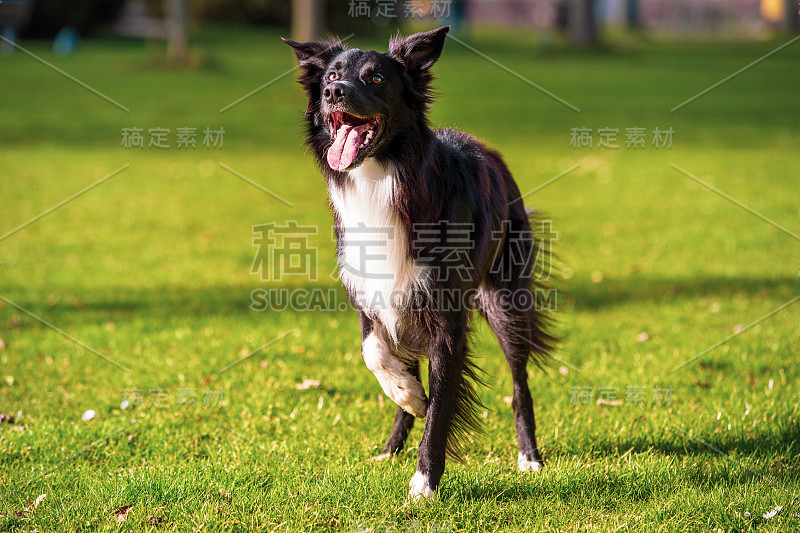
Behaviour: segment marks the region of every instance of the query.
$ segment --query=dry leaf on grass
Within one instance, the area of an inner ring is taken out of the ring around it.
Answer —
[[[46,497],[47,495],[45,494],[41,494],[41,495],[37,497],[35,501],[33,503],[33,507],[34,509],[37,508]]]
[[[120,523],[126,520],[133,507],[132,505],[125,505],[113,511],[116,521]]]
[[[304,390],[312,388],[321,388],[321,382],[317,380],[308,379],[304,379],[302,383],[296,384],[295,387],[298,390]]]
[[[598,398],[595,403],[598,405],[619,406],[623,406],[623,401],[620,399],[616,399],[614,400],[602,398]]]

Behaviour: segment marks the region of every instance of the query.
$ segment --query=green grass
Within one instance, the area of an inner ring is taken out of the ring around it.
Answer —
[[[474,343],[490,387],[483,388],[485,436],[474,436],[465,465],[449,463],[436,501],[416,505],[405,500],[422,424],[411,433],[408,450],[390,463],[369,463],[387,438],[395,409],[360,359],[358,322],[354,312],[255,312],[249,309],[251,290],[279,286],[341,290],[333,277],[334,261],[324,183],[301,145],[304,96],[288,75],[222,115],[218,110],[294,66],[292,55],[273,32],[209,29],[198,36],[197,51],[205,67],[187,72],[153,66],[143,45],[133,42],[86,42],[74,57],[54,57],[45,44],[30,43],[30,50],[127,107],[127,114],[23,54],[1,55],[0,235],[5,233],[127,163],[118,175],[0,243],[0,294],[128,368],[126,372],[47,328],[12,305],[0,302],[0,411],[19,420],[0,426],[0,530],[218,530],[531,531],[797,531],[800,483],[799,304],[786,308],[678,370],[673,368],[800,295],[800,242],[671,168],[677,165],[796,233],[800,233],[798,46],[789,47],[673,114],[670,109],[784,42],[691,44],[641,43],[623,51],[577,52],[539,48],[534,37],[520,34],[478,36],[472,45],[582,110],[578,114],[451,41],[436,69],[440,96],[432,121],[472,131],[502,151],[525,192],[580,162],[581,167],[526,199],[554,219],[564,279],[559,285],[559,330],[564,339],[550,373],[530,371],[545,472],[525,476],[515,473],[515,435],[506,396],[512,392],[509,373],[488,327],[478,323]],[[252,274],[252,225],[292,220],[321,228],[309,241],[317,250],[319,281],[290,276],[277,285]],[[580,405],[573,400],[580,387],[616,387],[623,401],[629,386],[645,387],[647,405]],[[171,150],[124,150],[120,145],[122,127],[171,128]],[[176,150],[175,128],[226,128],[222,149]],[[620,148],[571,149],[570,129],[618,127]],[[655,149],[649,142],[652,128],[674,128],[672,149]],[[625,128],[647,128],[645,149],[624,149]],[[294,203],[290,208],[222,168],[221,162]],[[120,410],[124,389],[142,389],[145,406]],[[226,366],[290,329],[290,335],[224,372]],[[171,406],[150,405],[151,389],[169,389]],[[652,405],[653,387],[673,390],[669,404]],[[177,406],[179,388],[195,392],[196,406]],[[203,406],[205,391],[223,391],[223,401]],[[115,523],[113,510],[132,505],[124,524]],[[319,389],[296,390],[304,378],[322,381]],[[80,420],[88,408],[98,412],[94,421]],[[761,516],[777,506],[784,507],[772,520]],[[385,47],[354,39],[357,46]]]

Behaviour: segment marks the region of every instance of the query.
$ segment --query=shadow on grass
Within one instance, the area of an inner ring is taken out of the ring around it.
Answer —
[[[84,322],[83,314],[91,313],[119,319],[145,312],[148,317],[160,319],[191,316],[206,317],[216,315],[250,315],[259,312],[251,309],[251,293],[258,289],[276,289],[290,292],[297,290],[335,298],[335,304],[346,302],[346,295],[337,280],[321,283],[300,283],[292,285],[273,286],[258,283],[206,286],[162,286],[149,288],[119,287],[94,288],[87,290],[62,288],[61,293],[51,290],[29,291],[22,297],[12,288],[2,294],[27,309],[66,324]],[[572,281],[559,287],[574,304],[575,309],[593,311],[635,302],[664,303],[705,298],[742,296],[754,299],[777,298],[788,299],[800,293],[800,280],[792,277],[766,278],[736,278],[703,276],[694,279],[676,278],[629,278],[622,280],[610,279],[598,284],[587,281]],[[307,306],[298,308],[267,309],[266,312],[293,312],[302,313],[329,310],[325,306],[329,300],[314,300],[323,305],[310,310]],[[15,312],[8,306],[0,303],[0,312]]]
[[[253,291],[271,287],[254,283],[249,284],[206,286],[162,286],[149,288],[107,287],[86,290],[63,288],[59,292],[44,290],[37,292],[29,291],[24,295],[20,295],[13,290],[4,291],[3,295],[24,308],[60,325],[83,324],[98,317],[123,322],[128,318],[137,318],[140,314],[144,318],[161,320],[175,318],[222,316],[241,316],[256,315],[268,312],[293,312],[290,306],[286,308],[284,300],[273,300],[282,308],[257,310],[250,307],[255,303],[252,296]],[[299,290],[324,296],[338,303],[347,300],[344,291],[338,283],[332,280],[329,285],[313,284],[273,287],[284,293]],[[20,315],[10,306],[0,301],[0,312],[9,315]],[[22,317],[19,328],[39,327],[35,323]],[[326,300],[314,300],[308,305],[327,304]],[[302,308],[295,312],[317,312],[314,310]],[[256,303],[264,303],[262,298]]]
[[[762,299],[771,296],[788,299],[800,293],[800,280],[793,277],[759,278],[708,276],[700,276],[696,278],[641,278],[633,277],[620,280],[608,279],[600,283],[592,283],[588,281],[572,281],[565,288],[571,300],[575,301],[575,309],[591,311],[632,302],[670,303],[681,300],[694,300],[702,298],[742,296],[755,299]]]
[[[589,444],[593,450],[605,456],[617,455],[620,450],[631,450],[635,453],[655,452],[667,456],[718,456],[727,455],[736,457],[753,455],[761,457],[784,456],[788,455],[800,457],[800,425],[795,421],[777,419],[770,423],[765,423],[757,429],[753,428],[743,429],[742,433],[724,432],[706,434],[687,431],[676,424],[667,426],[661,437],[642,435],[636,435],[623,439],[594,440]]]
[[[686,435],[672,426],[660,439],[637,437],[620,440],[592,440],[586,443],[585,454],[613,460],[609,463],[598,462],[597,468],[581,475],[538,479],[535,475],[503,476],[489,482],[474,484],[468,487],[443,486],[443,499],[456,501],[461,500],[509,501],[533,498],[556,498],[569,500],[576,498],[614,498],[614,494],[626,493],[626,500],[645,501],[654,497],[663,498],[663,485],[673,483],[677,477],[681,483],[700,489],[710,489],[721,484],[728,486],[762,484],[765,489],[773,489],[794,496],[798,496],[797,482],[800,476],[800,425],[787,420],[774,422],[766,431],[754,431],[746,435],[731,435],[726,433]],[[641,470],[622,468],[613,459],[619,457],[620,450],[630,450],[634,454],[658,455],[662,460],[670,457],[689,460],[669,467],[671,474],[661,475],[665,468],[659,468],[660,474],[651,480],[641,474]],[[554,468],[554,460],[560,456],[566,459],[575,457],[576,444],[567,452],[551,451],[546,459],[550,460],[549,468]]]

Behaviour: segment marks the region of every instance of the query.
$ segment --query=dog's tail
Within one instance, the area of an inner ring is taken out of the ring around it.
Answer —
[[[557,266],[552,246],[558,235],[553,231],[551,221],[539,213],[525,208],[517,195],[516,200],[509,203],[510,210],[504,224],[503,240],[499,245],[479,306],[482,315],[486,318],[502,346],[507,359],[524,364],[531,359],[540,368],[545,368],[558,341],[552,332],[554,328],[554,316],[558,302],[558,293],[553,283]]]
[[[525,211],[530,229],[530,245],[532,249],[528,269],[530,277],[529,289],[532,296],[532,304],[526,315],[528,326],[527,340],[531,348],[531,358],[538,367],[544,368],[555,348],[558,340],[553,331],[558,302],[558,291],[554,285],[558,274],[558,264],[554,249],[557,233],[553,230],[552,219],[526,206]]]

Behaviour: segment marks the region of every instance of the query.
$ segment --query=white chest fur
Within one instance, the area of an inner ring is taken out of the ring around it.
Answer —
[[[386,168],[368,158],[361,166],[351,172],[343,187],[330,187],[331,202],[341,222],[339,270],[343,282],[365,312],[382,323],[393,339],[397,341],[398,316],[401,309],[406,303],[413,288],[424,286],[429,274],[428,269],[415,263],[408,253],[408,237],[392,202],[395,184],[394,167]]]

